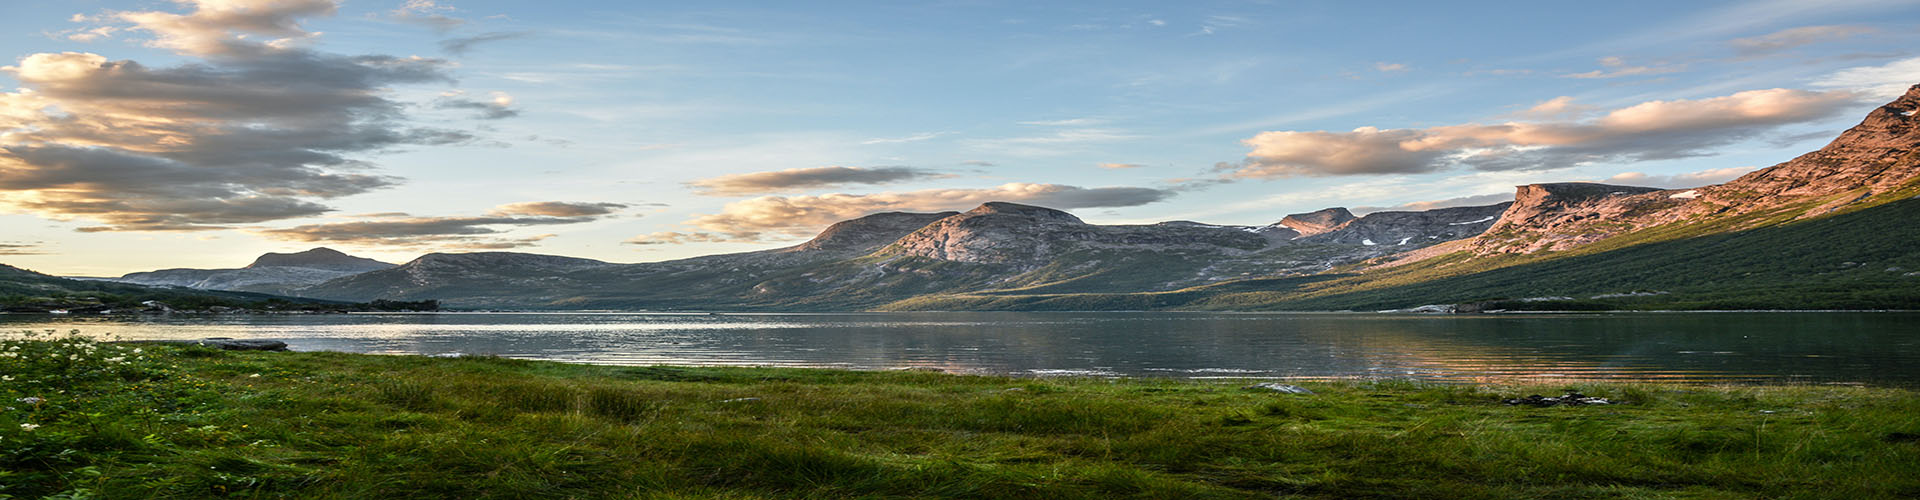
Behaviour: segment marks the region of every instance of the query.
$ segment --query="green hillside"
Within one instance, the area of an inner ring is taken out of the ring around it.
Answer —
[[[174,309],[193,311],[220,307],[238,309],[312,310],[357,310],[382,307],[369,304],[357,304],[311,299],[291,298],[259,293],[194,290],[178,288],[161,288],[102,281],[80,280],[57,277],[0,264],[0,312],[35,313],[57,310],[69,310],[77,312],[102,312],[108,310],[130,312],[144,308],[143,302],[158,301]],[[409,304],[383,303],[383,307],[404,309],[424,307],[428,304]]]
[[[1485,302],[1496,309],[1920,309],[1920,201],[1902,195],[1897,201],[1820,218],[1787,222],[1797,208],[1665,226],[1609,240],[1572,252],[1472,257],[1461,252],[1394,269],[1291,278],[1249,280],[1161,293],[1097,294],[960,294],[909,299],[882,307],[894,310],[1020,309],[1037,310],[1147,309],[1158,308],[1230,310],[1385,310],[1436,304]],[[1563,296],[1572,300],[1513,300]]]

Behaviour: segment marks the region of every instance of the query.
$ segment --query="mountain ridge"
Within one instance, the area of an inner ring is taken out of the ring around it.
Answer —
[[[1475,277],[1603,273],[1581,262],[1611,262],[1624,269],[1639,266],[1610,256],[1637,255],[1674,267],[1667,275],[1688,275],[1685,261],[1668,262],[1658,249],[1704,262],[1765,262],[1745,257],[1766,248],[1716,248],[1728,258],[1706,256],[1699,243],[1757,241],[1797,248],[1796,272],[1818,277],[1830,274],[1795,231],[1822,231],[1864,241],[1913,237],[1883,219],[1907,213],[1902,201],[1920,194],[1920,132],[1911,113],[1920,106],[1919,84],[1824,147],[1723,184],[1677,189],[1582,183],[1546,183],[1517,186],[1514,203],[1415,211],[1386,211],[1357,216],[1340,207],[1285,216],[1266,226],[1235,226],[1176,221],[1145,225],[1095,225],[1061,210],[1009,202],[988,202],[966,212],[880,213],[835,223],[810,241],[784,248],[634,264],[516,253],[429,254],[399,267],[346,276],[298,288],[296,294],[339,300],[442,300],[452,307],[791,310],[1019,308],[1023,307],[1255,309],[1409,307],[1420,301],[1492,300],[1490,290],[1539,290],[1523,281],[1451,291],[1443,283]],[[1863,303],[1897,303],[1910,288],[1920,309],[1920,281],[1887,281],[1888,276],[1847,274],[1863,284],[1903,287]],[[1618,281],[1602,274],[1547,281],[1574,289]],[[1891,268],[1907,266],[1905,253],[1864,253]],[[1882,230],[1859,234],[1834,227],[1833,216]],[[1805,288],[1790,282],[1751,283],[1755,290]],[[1594,296],[1641,296],[1641,290],[1597,291]],[[1769,273],[1775,281],[1793,274]]]

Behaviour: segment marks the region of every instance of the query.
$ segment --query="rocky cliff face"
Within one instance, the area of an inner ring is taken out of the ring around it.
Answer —
[[[1750,173],[1738,179],[1710,190],[1711,194],[1722,195],[1772,197],[1794,197],[1817,196],[1863,188],[1874,193],[1884,193],[1901,187],[1916,176],[1920,161],[1916,148],[1920,143],[1920,119],[1915,116],[1920,107],[1920,85],[1914,85],[1904,95],[1874,110],[1858,125],[1848,130],[1823,148],[1778,165]]]

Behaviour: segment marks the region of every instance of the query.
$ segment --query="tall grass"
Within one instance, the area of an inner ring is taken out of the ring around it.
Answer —
[[[1037,379],[780,369],[579,366],[489,358],[446,359],[317,353],[244,353],[150,347],[131,372],[92,370],[125,346],[43,338],[0,343],[35,353],[34,365],[0,357],[0,367],[16,377],[0,386],[12,409],[0,413],[0,494],[13,497],[190,498],[826,498],[871,497],[974,498],[1908,498],[1919,496],[1920,397],[1906,389],[1796,386],[1702,387],[1620,384],[1473,386],[1364,381],[1309,384],[1317,395],[1287,395],[1240,388],[1238,384],[1153,380]],[[1627,405],[1541,408],[1505,406],[1501,398],[1565,390],[1624,400]],[[45,400],[31,409],[17,402],[28,396]]]

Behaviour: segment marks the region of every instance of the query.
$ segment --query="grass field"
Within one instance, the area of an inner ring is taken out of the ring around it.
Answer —
[[[47,333],[0,342],[0,489],[2,498],[882,498],[1920,498],[1920,396],[1910,389],[1821,386],[1680,386],[1578,383],[1530,386],[1431,385],[1402,381],[1302,383],[1318,394],[1294,395],[1242,388],[1247,383],[1138,379],[1041,379],[793,369],[587,366],[490,358],[437,358],[326,353],[233,353],[200,348],[102,343],[71,335]],[[1537,408],[1502,404],[1504,398],[1571,390],[1627,402],[1621,405]]]

